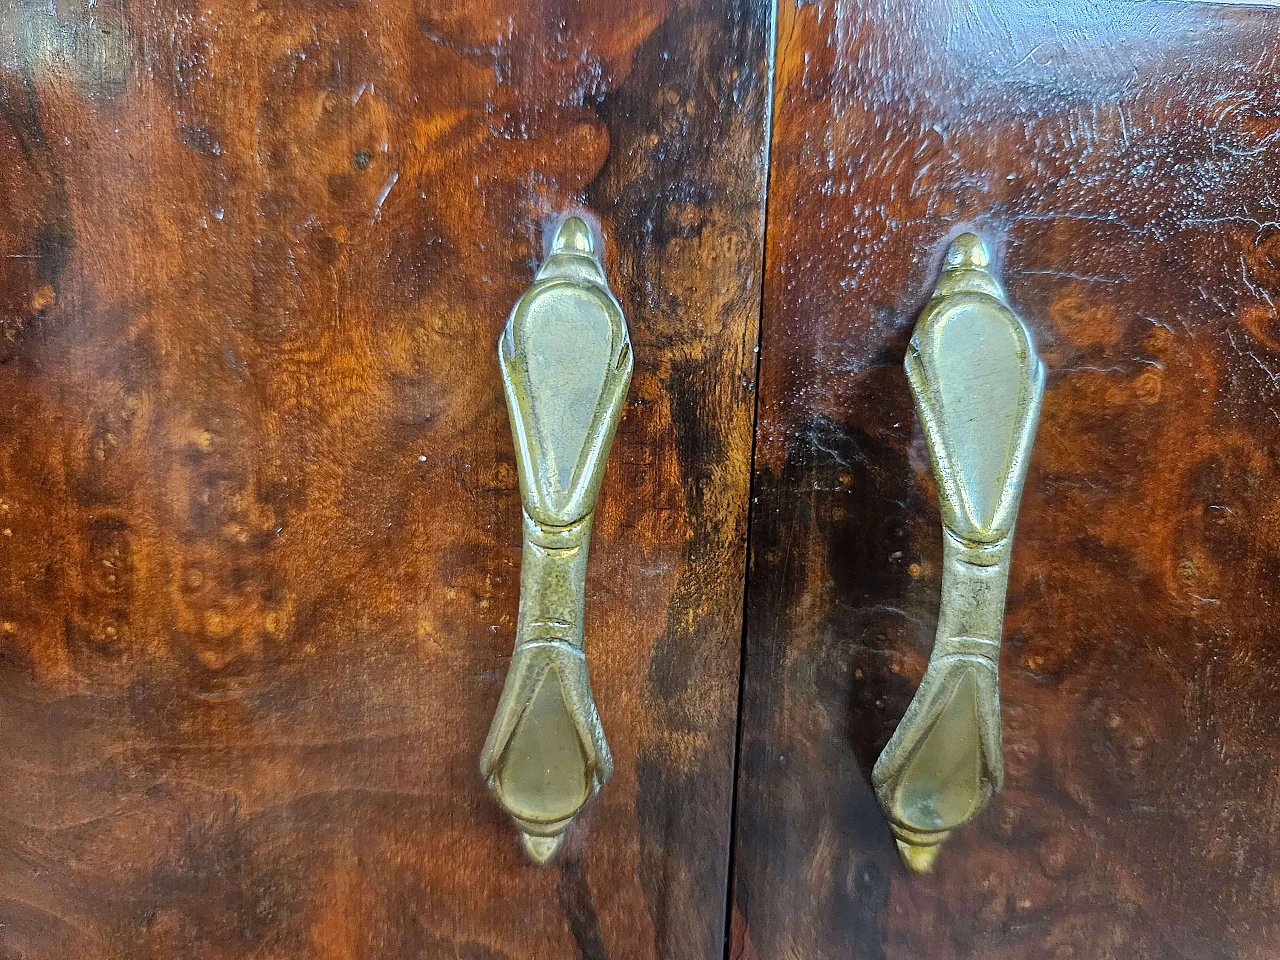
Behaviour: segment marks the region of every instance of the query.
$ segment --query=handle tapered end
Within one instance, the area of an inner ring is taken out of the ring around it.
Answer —
[[[521,831],[521,842],[526,853],[534,863],[541,866],[546,865],[553,860],[561,848],[564,837],[563,833],[550,837],[532,835]]]
[[[989,250],[981,238],[972,233],[963,233],[954,239],[948,249],[944,262],[945,269],[985,269],[990,265],[991,259]]]
[[[590,227],[580,217],[570,216],[558,228],[551,245],[552,253],[570,253],[591,257],[595,257],[595,244]]]
[[[941,848],[941,842],[926,846],[912,844],[896,838],[896,845],[901,859],[905,866],[914,874],[926,874],[932,872],[935,863]]]

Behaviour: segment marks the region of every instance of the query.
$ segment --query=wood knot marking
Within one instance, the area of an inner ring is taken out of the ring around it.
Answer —
[[[1177,577],[1180,583],[1186,586],[1191,586],[1198,580],[1200,572],[1195,562],[1189,558],[1185,558],[1177,564]]]
[[[50,284],[44,284],[37,289],[32,297],[31,309],[33,313],[42,313],[55,304],[57,297],[55,289]]]
[[[131,534],[128,524],[123,520],[113,515],[98,518],[90,523],[87,532],[88,545],[86,560],[85,580],[95,592],[109,594],[127,593],[133,585],[134,564]]]
[[[103,616],[89,630],[87,634],[91,645],[103,653],[112,654],[118,653],[124,648],[128,636],[126,626],[113,616]]]
[[[1137,378],[1134,385],[1135,393],[1140,402],[1147,404],[1156,403],[1160,398],[1162,391],[1162,377],[1157,371],[1147,371]]]

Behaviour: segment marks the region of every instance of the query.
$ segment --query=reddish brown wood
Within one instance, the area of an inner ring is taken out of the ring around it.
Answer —
[[[687,958],[701,960],[722,950],[760,272],[769,13],[766,3],[450,2],[7,1],[0,5],[0,890],[0,955],[8,960],[190,958]],[[558,869],[526,866],[509,822],[487,794],[476,764],[510,653],[518,595],[519,497],[494,348],[511,303],[531,280],[547,221],[582,206],[602,219],[611,284],[628,312],[637,370],[596,517],[586,621],[594,684],[618,772],[578,825]]]
[[[772,160],[735,889],[734,957],[764,960],[838,958],[1031,960],[1173,958],[1265,960],[1280,950],[1280,654],[1274,623],[1280,592],[1280,315],[1280,59],[1280,11],[1224,4],[823,1],[781,5]],[[940,543],[935,492],[900,364],[947,235],[970,224],[1000,245],[1009,298],[1030,324],[1050,375],[1014,553],[1003,663],[1006,788],[985,815],[950,839],[932,876],[911,878],[900,864],[866,778],[923,672],[938,611]]]

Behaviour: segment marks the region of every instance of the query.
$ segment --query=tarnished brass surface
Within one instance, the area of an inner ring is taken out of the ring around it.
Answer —
[[[589,685],[583,630],[585,573],[593,512],[606,461],[632,374],[631,348],[621,308],[609,291],[588,225],[572,216],[557,228],[549,256],[532,285],[515,305],[498,347],[516,454],[523,505],[523,551],[516,645],[504,688],[481,758],[481,770],[496,798],[517,823],[527,855],[543,865],[555,856],[571,820],[612,774],[612,761]]]
[[[1008,306],[997,280],[989,273],[989,253],[978,236],[963,233],[952,244],[933,295],[920,317],[904,363],[937,480],[944,540],[941,606],[935,644],[924,678],[905,715],[873,769],[872,782],[894,832],[904,863],[915,872],[928,872],[949,832],[975,816],[1001,787],[1003,776],[998,679],[998,663],[1014,524],[1040,407],[1044,374],[1025,327]]]

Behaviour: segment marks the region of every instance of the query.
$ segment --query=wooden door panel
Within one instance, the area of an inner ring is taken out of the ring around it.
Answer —
[[[458,4],[402,1],[12,3],[0,6],[0,323],[0,955],[9,958],[388,958],[709,957],[723,944],[758,309],[771,10],[762,2]],[[618,769],[551,870],[527,866],[508,820],[488,795],[476,765],[511,651],[519,589],[520,499],[494,347],[508,312],[541,258],[542,231],[557,215],[584,207],[602,222],[610,284],[625,307],[635,351],[635,377],[596,516],[586,618],[593,682]]]
[[[1280,252],[1280,59],[1280,12],[1261,4],[821,1],[782,5],[779,25],[735,866],[735,958],[1221,958],[1263,960],[1280,944],[1280,673],[1272,612],[1280,596],[1277,530]],[[936,492],[901,364],[916,316],[933,284],[946,239],[968,225],[998,244],[1009,300],[1029,324],[1049,374],[1014,550],[1003,656],[1005,787],[985,813],[947,841],[933,875],[911,877],[900,864],[867,778],[924,672],[937,615],[941,550]]]

